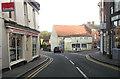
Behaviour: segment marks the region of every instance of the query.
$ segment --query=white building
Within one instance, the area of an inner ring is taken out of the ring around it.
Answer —
[[[51,41],[51,51],[54,51],[54,48],[60,46],[61,48],[62,46],[64,50],[67,51],[75,51],[73,50],[77,49],[77,51],[84,50],[88,50],[92,49],[92,36],[88,30],[85,26],[75,25],[54,25],[53,30],[52,28]]]
[[[40,7],[40,4],[37,2],[33,0],[11,0],[11,2],[14,2],[15,10],[10,13],[11,12],[1,12],[2,16],[1,18],[3,18],[1,22],[0,20],[0,28],[2,28],[2,69],[7,68],[9,67],[11,70],[11,66],[12,66],[21,62],[28,62],[32,60],[37,57],[39,57],[39,51],[40,47],[39,42],[39,33],[40,33],[38,29],[39,29],[38,22],[39,21],[38,19]],[[2,3],[7,3],[5,2],[9,0],[2,0]],[[2,27],[1,25],[2,23]]]

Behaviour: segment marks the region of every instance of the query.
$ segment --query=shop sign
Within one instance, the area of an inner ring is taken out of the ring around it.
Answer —
[[[35,35],[39,35],[37,33],[27,32],[19,30],[13,29],[8,28],[8,31],[11,32],[22,34]]]
[[[101,23],[100,25],[100,29],[106,29],[106,23]]]
[[[11,3],[2,3],[2,12],[14,11],[15,7],[14,9],[14,2],[9,2]]]
[[[65,42],[71,42],[71,39],[65,39]]]

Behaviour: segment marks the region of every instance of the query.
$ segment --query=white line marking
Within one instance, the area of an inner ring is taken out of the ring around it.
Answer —
[[[67,59],[69,58],[65,56],[66,60]]]
[[[87,79],[90,79],[77,67],[76,67],[79,72]]]
[[[72,54],[79,54],[77,53],[69,53]]]
[[[69,61],[74,65],[74,64],[70,59]]]
[[[78,55],[85,56],[87,55],[81,54]]]

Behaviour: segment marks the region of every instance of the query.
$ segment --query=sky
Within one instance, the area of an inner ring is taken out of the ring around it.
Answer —
[[[40,4],[40,12],[39,19],[40,31],[45,31],[43,30],[52,31],[53,24],[54,25],[81,25],[90,21],[95,21],[95,24],[99,24],[99,8],[98,4],[100,0],[35,0],[38,1]]]
[[[46,30],[50,32],[52,31],[53,25],[81,25],[90,21],[93,22],[91,21],[95,21],[95,24],[99,24],[99,9],[98,4],[100,0],[35,0],[40,3],[40,9],[39,14],[40,12],[39,19],[39,23],[40,29],[38,30],[42,31]]]

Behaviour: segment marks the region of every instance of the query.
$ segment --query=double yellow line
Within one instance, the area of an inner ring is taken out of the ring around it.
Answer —
[[[92,59],[88,56],[90,55],[86,55],[86,57],[88,60],[101,65],[115,70],[120,71],[120,68],[106,64],[100,62]]]
[[[39,68],[29,75],[24,79],[32,79],[34,77],[41,71],[49,65],[53,60],[53,58],[51,58],[48,56],[42,55],[49,58],[50,60]]]

